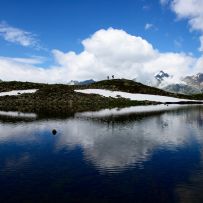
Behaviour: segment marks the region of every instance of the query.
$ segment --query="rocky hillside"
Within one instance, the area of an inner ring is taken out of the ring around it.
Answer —
[[[182,80],[178,83],[170,83],[168,84],[166,80],[170,77],[173,78],[173,76],[171,76],[168,74],[162,71],[158,72],[160,73],[155,74],[155,76],[154,76],[157,82],[157,87],[170,92],[174,93],[191,95],[192,94],[198,94],[203,93],[203,73],[199,73],[195,75],[189,76],[187,76],[181,79]]]
[[[162,88],[165,90],[169,92],[181,94],[190,95],[202,93],[201,92],[198,88],[193,87],[189,85],[183,84],[171,84],[169,85],[168,85]]]
[[[83,86],[82,88],[92,88],[106,89],[116,91],[120,91],[132,93],[137,93],[148,94],[157,95],[168,96],[184,98],[184,95],[171,93],[157,88],[145,85],[141,83],[136,82],[131,80],[121,79],[115,79],[113,80],[105,80],[97,82],[94,83],[86,86]],[[81,87],[76,87],[81,89]]]
[[[200,90],[203,91],[203,73],[199,73],[197,74],[192,76],[188,76],[184,78],[183,79],[184,83],[185,81],[187,85],[191,86]]]

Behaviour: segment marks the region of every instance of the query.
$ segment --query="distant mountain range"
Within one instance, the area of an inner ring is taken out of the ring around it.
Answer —
[[[196,94],[203,93],[203,73],[199,73],[195,75],[183,77],[180,81],[179,83],[169,83],[167,82],[174,77],[170,75],[162,70],[155,74],[154,75],[154,81],[152,82],[147,81],[149,82],[143,83],[149,86],[153,86],[164,90],[169,92],[176,93],[185,94],[189,95],[192,94]],[[91,79],[87,80],[81,81],[74,80],[70,80],[72,81],[68,82],[68,85],[88,85],[96,82],[95,80]],[[133,80],[136,81],[136,79]]]
[[[189,85],[185,84],[171,84],[169,85],[168,85],[162,88],[163,89],[170,92],[184,94],[190,95],[191,94],[198,94],[202,92],[199,89]]]
[[[164,81],[168,79],[166,78],[172,77],[167,73],[163,71],[161,71],[154,75],[154,77],[157,82],[157,87],[158,87],[167,91],[175,93],[192,94],[194,94],[203,93],[203,73],[199,73],[195,75],[189,76],[187,76],[181,79],[180,83],[172,83],[168,84]]]
[[[199,73],[197,74],[192,76],[188,76],[183,79],[183,81],[187,83],[189,85],[198,88],[196,89],[200,89],[202,92],[203,88],[203,73]]]
[[[89,79],[89,80],[80,81],[72,80],[69,82],[68,81],[68,85],[86,85],[91,84],[95,82],[93,79]]]

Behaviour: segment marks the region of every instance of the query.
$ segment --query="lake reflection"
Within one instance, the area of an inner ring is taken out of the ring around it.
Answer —
[[[10,120],[4,118],[5,113],[0,114],[0,181],[1,193],[0,198],[1,202],[82,202],[199,202],[203,202],[202,188],[203,184],[203,149],[203,106],[193,105],[189,106],[169,105],[170,106],[160,105],[159,106],[135,107],[117,110],[117,109],[95,112],[77,113],[74,117],[66,119],[40,119],[36,116],[31,119],[17,121],[13,116]],[[57,129],[57,135],[52,134],[53,129]]]

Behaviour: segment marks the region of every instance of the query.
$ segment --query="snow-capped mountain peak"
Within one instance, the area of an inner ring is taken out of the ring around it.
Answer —
[[[199,83],[203,82],[203,73],[199,73],[195,75],[194,74],[193,79],[196,80],[197,82],[201,82]]]
[[[160,82],[164,80],[164,78],[168,78],[169,76],[169,74],[161,70],[162,71],[160,71],[153,76]]]
[[[79,81],[72,80],[66,84],[70,85],[78,85],[79,83]]]

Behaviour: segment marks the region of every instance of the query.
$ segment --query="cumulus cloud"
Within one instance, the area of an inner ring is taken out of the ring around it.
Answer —
[[[131,35],[122,30],[110,28],[106,30],[104,29],[99,30],[88,38],[82,41],[84,49],[80,54],[70,51],[66,53],[56,49],[52,51],[53,56],[57,65],[46,68],[40,67],[40,64],[36,64],[37,61],[32,59],[17,59],[0,57],[0,78],[4,80],[15,80],[39,82],[58,83],[65,83],[71,80],[83,80],[92,78],[96,80],[104,79],[109,75],[114,75],[118,78],[126,78],[130,79],[137,78],[138,81],[146,83],[146,81],[151,81],[155,73],[161,70],[166,71],[169,75],[174,75],[177,80],[182,76],[195,72],[197,64],[202,64],[201,60],[193,57],[184,53],[175,53],[171,52],[165,53],[161,53],[156,49],[146,40],[140,37]],[[42,63],[39,60],[38,63]]]
[[[171,5],[172,10],[176,13],[179,19],[187,19],[189,23],[191,30],[201,31],[200,43],[201,43],[199,50],[202,51],[203,51],[203,0],[186,0],[188,1],[182,0],[173,0],[172,4]]]
[[[195,67],[196,73],[202,72],[203,68],[202,70],[203,64],[203,56],[202,56],[199,58],[198,59],[196,63],[196,66]]]
[[[9,42],[18,44],[25,47],[37,47],[39,46],[37,40],[33,34],[31,33],[18,28],[13,27],[9,25],[5,22],[0,22],[0,36],[4,38],[3,39]]]

